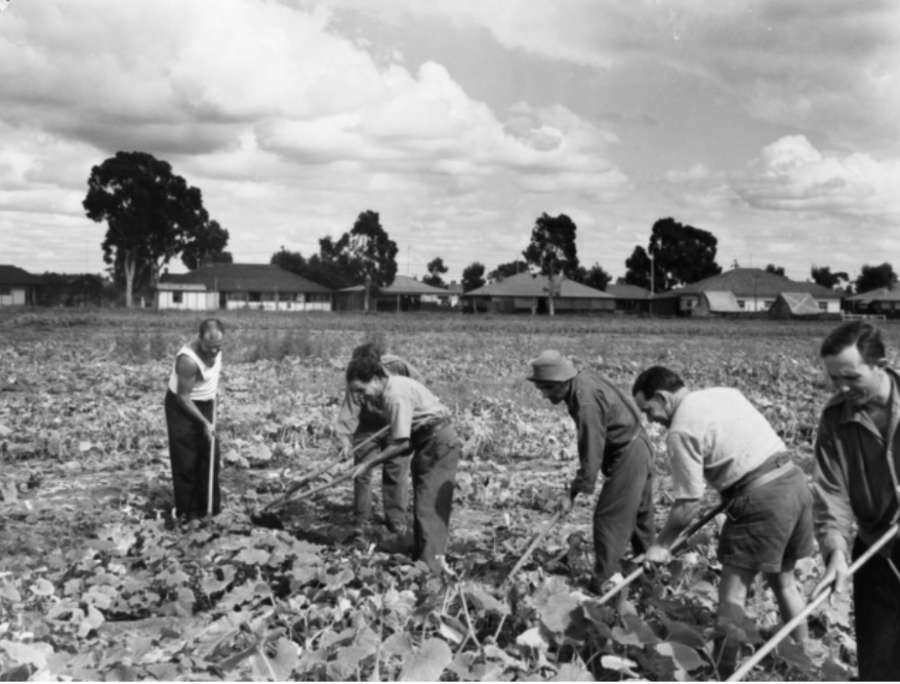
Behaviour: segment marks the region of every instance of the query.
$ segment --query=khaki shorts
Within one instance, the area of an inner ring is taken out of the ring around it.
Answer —
[[[796,561],[813,553],[812,493],[801,470],[795,468],[785,475],[734,499],[727,511],[727,520],[722,529],[717,558],[723,564],[770,574],[790,570]]]

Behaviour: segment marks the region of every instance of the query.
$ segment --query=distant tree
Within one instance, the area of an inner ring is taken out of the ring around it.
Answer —
[[[860,274],[855,281],[856,292],[863,293],[884,287],[888,287],[897,282],[897,277],[890,263],[886,262],[878,266],[863,265]]]
[[[485,283],[484,275],[485,271],[485,265],[476,261],[465,268],[462,273],[462,286],[465,293],[482,287]]]
[[[275,252],[270,259],[270,264],[300,276],[305,276],[307,265],[307,261],[300,252],[296,252],[287,250],[282,246],[279,252]]]
[[[208,219],[207,213],[204,209],[203,214],[206,220],[201,223],[187,241],[183,249],[181,258],[183,263],[188,269],[193,270],[199,267],[205,257],[216,263],[232,263],[233,259],[229,252],[224,251],[229,239],[229,232],[222,228],[217,221]]]
[[[811,268],[811,275],[815,283],[826,288],[831,289],[839,288],[842,282],[849,283],[850,278],[846,272],[838,272],[832,273],[829,266],[819,267],[813,264]]]
[[[345,256],[348,262],[353,262],[362,279],[365,289],[364,310],[369,311],[370,292],[389,286],[393,281],[397,271],[396,257],[398,250],[396,243],[392,241],[380,223],[379,213],[367,209],[359,215],[351,231],[345,234],[334,244],[336,260],[340,262],[340,256]]]
[[[600,290],[605,291],[612,278],[596,261],[595,263],[589,270],[583,267],[579,267],[574,280],[589,287]]]
[[[765,272],[773,274],[780,276],[785,277],[785,267],[776,266],[773,264],[768,264],[765,269]]]
[[[422,282],[435,287],[446,287],[446,284],[441,276],[450,270],[445,266],[442,257],[437,257],[428,263],[427,267],[429,274],[423,278]]]
[[[105,262],[123,270],[126,283],[126,306],[132,306],[132,287],[136,271],[142,263],[149,268],[149,286],[155,286],[162,266],[180,253],[206,219],[200,190],[188,185],[183,178],[173,173],[169,164],[143,152],[119,152],[98,166],[93,166],[88,182],[89,189],[83,204],[87,216],[96,222],[107,221],[108,229],[102,245]]]
[[[99,275],[93,274],[63,274],[48,272],[41,275],[42,285],[38,292],[38,303],[42,306],[54,307],[63,306],[69,307],[76,306],[100,306],[114,303],[116,299],[116,292],[111,283]]]
[[[665,292],[677,287],[696,282],[721,273],[721,268],[715,261],[718,240],[709,232],[687,225],[682,225],[670,217],[655,221],[647,251],[638,245],[625,263],[627,269],[625,279],[627,283],[647,288],[651,288],[651,254],[653,270],[653,292]]]
[[[564,278],[574,279],[580,266],[577,254],[576,237],[577,228],[574,222],[564,213],[555,218],[543,213],[537,220],[532,232],[530,244],[522,253],[528,263],[536,267],[541,274],[548,277],[548,291],[549,314],[555,315],[554,301],[559,295]]]
[[[487,274],[487,280],[491,282],[497,282],[520,273],[528,272],[529,268],[528,263],[522,260],[514,260],[514,261],[498,265],[495,269]]]

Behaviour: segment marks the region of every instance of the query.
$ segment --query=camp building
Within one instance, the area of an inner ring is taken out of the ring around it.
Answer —
[[[33,305],[37,303],[37,289],[41,286],[42,282],[40,278],[31,274],[20,268],[12,265],[0,265],[0,306]]]
[[[851,296],[844,299],[855,313],[885,316],[887,318],[900,318],[900,284],[894,284]]]
[[[418,311],[437,310],[449,308],[454,293],[447,289],[431,286],[409,276],[395,275],[393,282],[387,287],[370,292],[369,310],[388,311]],[[360,285],[338,290],[334,295],[334,311],[362,311],[365,306],[365,285]]]
[[[467,309],[474,307],[481,311],[496,313],[507,313],[524,312],[545,313],[549,311],[548,295],[549,277],[525,272],[514,275],[465,293],[463,306]],[[614,296],[603,291],[592,288],[565,278],[561,284],[559,296],[554,298],[554,311],[559,312],[611,312],[615,310],[616,301]]]
[[[842,292],[831,290],[815,283],[793,281],[785,277],[757,268],[736,268],[726,272],[668,292],[655,295],[639,304],[642,312],[665,316],[720,315],[768,312],[781,294],[808,295],[814,302],[820,314],[840,314],[841,299],[845,296]]]
[[[246,308],[276,311],[331,311],[333,291],[321,285],[274,265],[257,264],[215,263],[202,266],[188,273],[166,277],[157,287],[159,309],[205,310]]]

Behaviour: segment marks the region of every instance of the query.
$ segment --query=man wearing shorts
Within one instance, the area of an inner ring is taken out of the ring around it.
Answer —
[[[705,480],[728,503],[727,520],[720,534],[718,557],[723,566],[719,589],[719,618],[741,618],[756,574],[763,573],[776,598],[784,623],[803,611],[806,603],[794,576],[795,562],[813,553],[812,494],[803,473],[794,466],[784,444],[766,420],[739,391],[731,388],[712,388],[691,392],[676,373],[660,365],[641,372],[632,389],[637,404],[647,418],[668,428],[667,449],[671,464],[673,506],[655,545],[644,555],[646,564],[667,563],[670,559],[668,548],[698,513]],[[722,680],[733,673],[740,644],[722,637],[716,640],[713,656]],[[807,625],[798,626],[792,634],[798,641],[808,637]]]

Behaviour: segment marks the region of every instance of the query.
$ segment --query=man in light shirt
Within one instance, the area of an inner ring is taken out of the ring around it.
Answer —
[[[217,319],[207,319],[201,323],[198,337],[182,347],[177,354],[169,380],[165,403],[165,411],[177,517],[190,520],[206,515],[209,504],[210,448],[214,435],[214,407],[222,364],[221,351],[224,339],[224,325]],[[220,491],[218,479],[220,464],[219,443],[215,440],[212,511],[214,515],[220,512]]]
[[[758,573],[763,573],[776,598],[783,619],[786,623],[802,611],[806,603],[794,576],[795,563],[813,552],[812,495],[803,472],[794,466],[784,444],[762,414],[735,388],[718,388],[690,391],[676,373],[660,365],[641,372],[632,389],[635,401],[647,418],[668,428],[666,444],[671,466],[673,506],[655,545],[645,553],[646,567],[670,561],[669,547],[698,513],[705,482],[719,493],[728,506],[726,522],[720,533],[718,557],[722,564],[718,613],[721,618],[742,618],[748,594]],[[739,644],[721,637],[716,640],[713,656],[721,679],[730,676],[735,669]],[[794,629],[793,638],[801,640],[809,636],[806,624]]]

